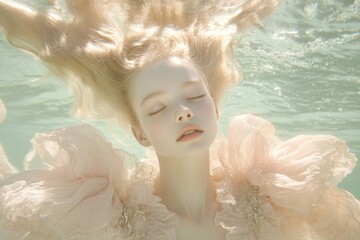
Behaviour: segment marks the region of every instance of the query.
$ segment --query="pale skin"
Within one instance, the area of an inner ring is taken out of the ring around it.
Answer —
[[[160,167],[160,173],[155,182],[155,195],[159,196],[169,210],[178,214],[182,219],[176,228],[177,240],[188,239],[220,240],[225,239],[226,231],[221,227],[214,225],[214,217],[219,208],[216,198],[215,187],[210,178],[209,159],[209,146],[216,137],[217,129],[218,109],[211,96],[206,85],[204,78],[191,62],[175,57],[171,57],[154,62],[147,66],[133,79],[130,90],[130,100],[139,123],[132,126],[133,133],[138,142],[144,146],[154,146]],[[198,131],[179,139],[183,132],[190,129],[195,129]]]

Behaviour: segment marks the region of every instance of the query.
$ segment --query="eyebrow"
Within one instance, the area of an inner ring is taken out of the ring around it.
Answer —
[[[160,95],[162,95],[166,92],[162,91],[159,91],[152,93],[148,95],[145,97],[144,98],[141,103],[141,106],[148,100],[152,98],[156,97]],[[182,89],[190,86],[195,85],[199,83],[199,80],[190,80],[182,84],[181,89],[182,87]]]

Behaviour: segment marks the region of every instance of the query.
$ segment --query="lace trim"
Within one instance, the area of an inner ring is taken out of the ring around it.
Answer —
[[[215,224],[221,226],[228,231],[226,240],[242,237],[245,239],[258,239],[261,235],[261,229],[265,222],[269,212],[272,212],[268,196],[261,192],[260,187],[255,185],[251,185],[246,179],[232,179],[228,176],[216,183],[217,199],[222,209],[216,214],[215,220]]]

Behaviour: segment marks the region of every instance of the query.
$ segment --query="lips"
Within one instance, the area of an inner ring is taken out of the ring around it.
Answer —
[[[188,135],[190,135],[196,133],[202,133],[203,131],[202,129],[195,125],[189,125],[191,126],[187,126],[183,128],[180,132],[179,137],[178,135],[177,141],[178,141],[182,138]]]

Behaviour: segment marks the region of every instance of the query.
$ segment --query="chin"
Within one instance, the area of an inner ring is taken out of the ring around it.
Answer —
[[[209,136],[201,136],[203,137],[202,139],[200,138],[194,141],[191,141],[182,145],[181,148],[183,155],[189,157],[202,155],[208,152],[211,145],[215,138],[216,137],[209,138]]]

